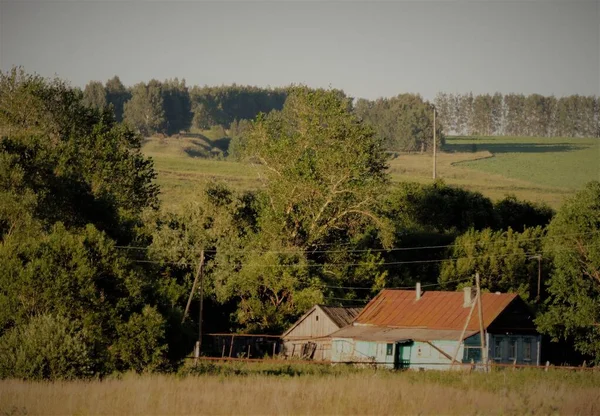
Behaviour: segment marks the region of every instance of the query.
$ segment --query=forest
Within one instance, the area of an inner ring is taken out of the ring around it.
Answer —
[[[540,137],[600,137],[600,100],[595,96],[572,95],[559,98],[552,96],[513,94],[483,94],[479,95],[467,94],[453,94],[439,93],[434,100],[442,124],[445,128],[445,132],[463,135],[475,135],[496,136],[500,135]]]
[[[152,81],[126,89],[116,77],[104,84],[92,82],[82,91],[59,79],[47,79],[16,68],[0,75],[0,265],[0,378],[47,380],[103,377],[118,371],[168,372],[177,370],[193,347],[198,323],[196,301],[187,319],[183,313],[201,262],[205,276],[205,331],[278,333],[314,304],[361,305],[383,288],[412,287],[417,281],[450,291],[471,283],[475,271],[481,273],[483,290],[519,293],[535,313],[538,330],[553,340],[566,342],[590,362],[600,363],[600,181],[591,181],[558,209],[508,196],[495,202],[474,191],[448,186],[444,182],[392,184],[387,169],[389,150],[425,151],[431,147],[433,105],[412,94],[384,100],[354,102],[341,91],[292,86],[281,90],[244,87],[186,87],[184,80]],[[154,166],[139,150],[144,136],[157,133],[168,134],[214,125],[234,126],[243,131],[236,143],[236,157],[244,163],[262,165],[264,173],[260,190],[236,190],[219,181],[208,182],[193,200],[183,202],[179,211],[161,208]],[[538,264],[545,279],[540,293],[537,289]],[[440,115],[444,126],[453,126],[451,120]],[[567,119],[579,129],[582,123]]]
[[[385,138],[384,146],[388,151],[423,152],[431,149],[433,130],[433,108],[437,111],[436,129],[438,144],[442,144],[447,134],[492,136],[496,135],[546,137],[600,137],[600,101],[599,97],[575,95],[557,98],[552,96],[513,94],[455,94],[439,93],[432,104],[417,94],[400,94],[394,97],[373,100],[353,99],[340,90],[335,91],[341,98],[348,99],[349,108],[362,120],[373,126],[377,134]],[[269,89],[247,86],[187,87],[184,80],[178,79],[140,83],[128,88],[115,76],[104,84],[96,81],[89,82],[83,91],[83,102],[90,107],[100,109],[110,105],[114,110],[117,121],[125,120],[137,131],[146,136],[157,134],[173,135],[184,131],[209,129],[218,126],[223,129],[223,135],[234,139],[243,134],[249,121],[259,114],[281,109],[292,86],[283,88]]]

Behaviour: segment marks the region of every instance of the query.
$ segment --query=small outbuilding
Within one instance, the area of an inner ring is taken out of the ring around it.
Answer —
[[[481,363],[481,344],[479,320],[475,292],[472,288],[465,288],[463,292],[430,291],[422,293],[419,287],[417,291],[399,290],[384,290],[368,303],[352,324],[332,334],[331,362],[370,363],[379,367],[417,369],[439,369],[462,368],[450,364]],[[539,365],[541,336],[536,332],[531,311],[517,294],[499,293],[483,293],[482,298],[482,324],[489,361],[504,364],[522,364]]]
[[[363,308],[345,307],[336,307],[320,305],[315,305],[294,323],[288,330],[283,333],[281,337],[283,344],[283,354],[287,357],[293,357],[305,359],[322,360],[330,360],[331,344],[330,334],[350,324]]]

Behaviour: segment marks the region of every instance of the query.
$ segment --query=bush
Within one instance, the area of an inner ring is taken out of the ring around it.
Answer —
[[[119,326],[117,330],[119,337],[117,341],[114,345],[114,353],[118,363],[119,370],[123,370],[132,369],[139,373],[146,371],[156,371],[165,369],[167,365],[166,354],[167,346],[164,342],[165,330],[165,321],[162,315],[154,308],[149,306],[145,306],[141,314],[134,313],[127,322]]]
[[[91,348],[86,341],[82,333],[74,324],[64,317],[47,315],[41,315],[31,319],[28,324],[11,329],[0,338],[0,378],[14,378],[34,380],[67,380],[91,377],[93,373],[93,362],[91,358]]]

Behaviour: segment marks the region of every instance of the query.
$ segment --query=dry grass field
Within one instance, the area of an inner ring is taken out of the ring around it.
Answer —
[[[0,381],[0,415],[140,415],[211,414],[226,415],[249,414],[303,415],[308,414],[462,414],[568,414],[591,415],[600,413],[600,374],[562,374],[538,372],[511,371],[489,374],[408,373],[393,373],[382,371],[365,370],[360,372],[344,375],[281,377],[261,375],[241,376],[194,376],[126,375],[120,379],[109,379],[105,381],[40,383],[16,381]]]
[[[439,177],[449,184],[480,192],[494,200],[513,194],[522,199],[546,203],[555,208],[559,208],[565,198],[571,195],[589,180],[600,179],[600,139],[502,138],[449,138],[443,152],[439,153],[437,167]],[[143,152],[154,159],[162,192],[161,197],[166,206],[179,204],[182,200],[192,197],[202,183],[207,180],[225,181],[237,189],[254,189],[261,186],[261,170],[259,166],[253,166],[222,159],[219,155],[224,145],[223,140],[213,140],[201,135],[197,137],[167,138],[150,138],[144,143]],[[402,154],[389,161],[389,171],[394,182],[413,181],[431,184],[432,154],[412,154]]]

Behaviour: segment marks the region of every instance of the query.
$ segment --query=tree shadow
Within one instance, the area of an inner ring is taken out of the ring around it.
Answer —
[[[217,156],[226,156],[228,152],[229,145],[231,140],[229,137],[224,137],[215,140],[211,140],[207,138],[203,138],[203,142],[197,141],[191,141],[197,147],[187,147],[183,149],[186,154],[191,157],[200,158],[211,158]]]
[[[532,142],[533,143],[466,143],[460,144],[446,143],[443,148],[444,151],[450,153],[462,153],[488,151],[494,154],[503,153],[550,153],[567,152],[581,150],[589,146],[570,144],[572,143],[556,143],[548,144]]]
[[[231,139],[232,138],[226,137],[222,137],[222,138],[214,140],[211,142],[212,146],[219,149],[224,152],[228,151]]]

